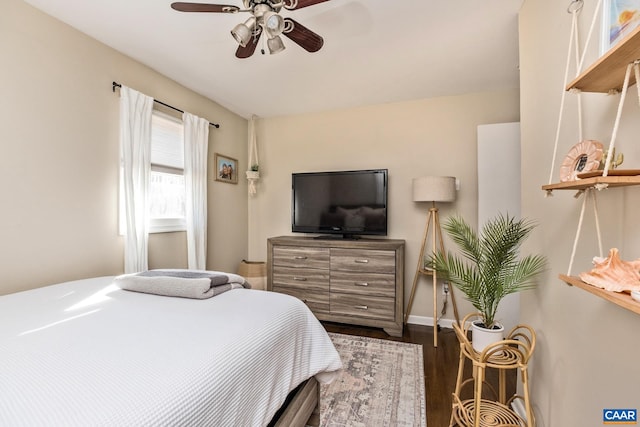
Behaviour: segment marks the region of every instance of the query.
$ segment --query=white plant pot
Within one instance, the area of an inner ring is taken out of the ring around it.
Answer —
[[[482,352],[488,345],[498,342],[504,339],[504,327],[496,323],[497,329],[488,329],[481,327],[476,324],[481,322],[479,321],[473,321],[472,324],[472,345],[474,349],[478,352]]]
[[[259,171],[246,171],[246,175],[247,179],[252,180],[257,180],[260,178]]]

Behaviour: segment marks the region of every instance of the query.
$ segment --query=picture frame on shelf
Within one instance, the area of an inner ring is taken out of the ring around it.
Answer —
[[[602,15],[600,53],[602,56],[640,25],[640,0],[604,0],[602,7]]]
[[[215,174],[215,180],[217,181],[234,184],[237,184],[238,180],[238,163],[237,159],[232,158],[228,156],[217,153],[216,152],[214,156]]]
[[[584,140],[571,147],[560,167],[560,182],[574,181],[578,179],[578,174],[592,172],[597,170],[603,157],[604,147],[602,143],[594,140]]]

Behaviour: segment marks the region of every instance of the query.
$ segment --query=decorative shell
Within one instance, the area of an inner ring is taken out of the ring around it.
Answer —
[[[594,140],[583,140],[572,147],[563,161],[560,168],[560,182],[573,181],[578,179],[577,174],[581,173],[594,171],[598,169],[600,162],[603,157],[603,144]]]
[[[628,262],[620,259],[618,248],[611,248],[607,258],[594,257],[593,261],[594,267],[591,271],[578,274],[582,281],[591,285],[610,291],[620,292],[627,291],[640,291],[640,259]]]

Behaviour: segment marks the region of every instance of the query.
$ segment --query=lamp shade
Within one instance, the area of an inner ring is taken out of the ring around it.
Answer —
[[[263,16],[264,27],[268,34],[268,35],[273,37],[278,35],[282,33],[284,29],[285,25],[284,20],[280,15],[274,12],[266,12]]]
[[[253,16],[244,23],[237,24],[233,29],[231,33],[234,38],[242,47],[246,47],[252,36],[256,24],[256,20]]]
[[[429,201],[436,202],[451,202],[456,200],[456,177],[440,176],[425,176],[427,177],[416,178],[412,180],[413,196],[413,202],[425,202]]]
[[[267,41],[267,45],[269,49],[270,54],[275,54],[280,52],[284,50],[286,48],[285,47],[280,36],[276,36],[269,38]]]

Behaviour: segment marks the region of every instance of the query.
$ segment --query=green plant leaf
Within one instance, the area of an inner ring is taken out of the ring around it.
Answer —
[[[519,252],[522,244],[535,227],[534,223],[526,219],[519,219],[500,214],[487,222],[479,234],[459,216],[450,217],[445,224],[444,229],[458,247],[460,255],[451,252],[437,253],[432,256],[431,261],[438,274],[447,280],[464,293],[470,303],[480,312],[487,327],[491,327],[495,322],[495,316],[500,302],[506,295],[534,288],[536,276],[546,268],[546,258],[541,255],[528,255],[519,260]]]

